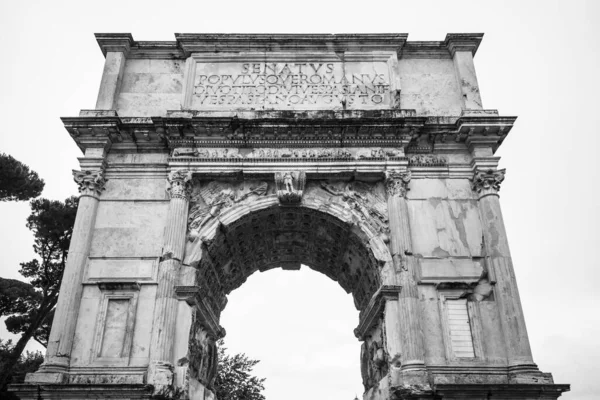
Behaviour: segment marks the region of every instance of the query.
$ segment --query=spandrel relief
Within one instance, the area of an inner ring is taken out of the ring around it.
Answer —
[[[364,224],[370,227],[373,232],[377,232],[387,238],[388,230],[388,222],[387,205],[383,188],[380,184],[355,181],[351,182],[341,181],[319,181],[311,184],[311,190],[324,192],[325,196],[328,196],[330,201],[335,201],[340,202],[352,212],[356,219],[356,223]]]
[[[195,181],[193,188],[188,219],[188,229],[192,232],[200,229],[211,219],[217,216],[226,209],[231,207],[236,204],[251,200],[266,195],[269,190],[269,184],[265,181],[253,181],[235,182],[215,181],[205,182]]]

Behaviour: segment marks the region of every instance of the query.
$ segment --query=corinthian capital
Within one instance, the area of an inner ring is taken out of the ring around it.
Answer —
[[[411,172],[407,170],[401,171],[385,171],[385,184],[386,190],[388,197],[391,196],[406,197],[407,191],[409,190],[408,185],[410,181],[411,177]]]
[[[189,200],[192,188],[191,181],[192,177],[192,173],[187,170],[176,170],[171,172],[170,172],[167,179],[168,183],[167,191],[171,199],[172,198],[181,198],[187,200]]]
[[[501,183],[503,182],[505,175],[505,169],[499,170],[476,170],[472,179],[472,189],[477,193],[481,195],[496,194],[499,192]]]
[[[99,196],[104,189],[105,191],[105,186],[106,180],[104,176],[104,169],[92,171],[85,170],[83,171],[76,170],[72,170],[74,180],[78,185],[78,189],[81,195]]]

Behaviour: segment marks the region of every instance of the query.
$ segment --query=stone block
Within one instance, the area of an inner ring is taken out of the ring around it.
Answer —
[[[90,257],[158,257],[160,253],[168,203],[146,202],[113,202],[100,202],[93,237],[93,245],[91,250]]]
[[[130,178],[126,179],[109,179],[106,183],[106,189],[102,196],[102,200],[162,200],[168,203],[168,197],[166,191],[166,180],[163,178]]]
[[[138,117],[161,116],[165,116],[168,110],[174,110],[181,109],[181,94],[167,93],[120,93],[117,100],[117,110],[119,115],[123,117],[134,116]]]
[[[424,200],[432,198],[448,199],[453,200],[470,200],[474,199],[470,181],[466,179],[442,179],[433,178],[429,179],[413,179],[410,184],[410,189],[407,193],[407,198],[410,200]]]
[[[482,229],[476,200],[443,200],[436,198],[431,198],[427,200],[412,200],[408,202],[410,223],[413,242],[414,253],[418,256],[438,258],[453,257],[480,257],[482,250]]]
[[[475,282],[479,280],[484,270],[482,262],[464,258],[452,258],[438,259],[426,258],[420,260],[419,273],[420,282],[460,281],[471,282]]]
[[[148,281],[155,279],[156,259],[133,259],[92,259],[88,261],[86,280],[87,282],[110,281]]]
[[[401,91],[401,100],[402,108],[409,109],[415,109],[419,115],[460,115],[462,110],[460,89],[457,84],[453,63],[451,59],[402,58],[399,61]]]

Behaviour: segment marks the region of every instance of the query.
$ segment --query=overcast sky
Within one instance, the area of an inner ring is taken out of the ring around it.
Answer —
[[[80,109],[94,108],[104,62],[93,32],[131,32],[136,40],[174,40],[173,33],[409,33],[409,40],[443,40],[447,32],[485,32],[475,62],[485,108],[499,109],[500,114],[520,117],[498,154],[508,174],[501,191],[501,200],[534,357],[541,370],[554,373],[555,383],[572,383],[572,392],[562,398],[584,400],[596,399],[600,390],[600,292],[597,288],[600,267],[596,253],[600,246],[598,231],[599,138],[600,1],[396,1],[332,2],[307,0],[299,2],[267,1],[96,1],[0,1],[0,151],[7,152],[36,170],[47,181],[43,196],[61,200],[77,191],[70,174],[81,154],[60,122],[59,116],[76,116]],[[351,299],[336,283],[306,268],[299,272],[273,271],[255,275],[231,295],[222,322],[228,333],[226,339],[229,349],[263,361],[255,368],[258,375],[267,377],[267,400],[349,400],[362,393],[359,366],[359,343],[351,333],[359,318]],[[1,276],[18,278],[18,264],[33,258],[32,237],[24,224],[29,212],[27,203],[0,203]],[[0,337],[9,338],[2,323]]]

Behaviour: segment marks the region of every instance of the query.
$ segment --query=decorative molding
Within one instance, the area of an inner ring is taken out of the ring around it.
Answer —
[[[415,154],[409,156],[409,166],[446,166],[448,163],[447,159],[444,156],[432,154]]]
[[[481,197],[492,194],[496,194],[499,192],[501,183],[502,183],[505,177],[505,169],[497,170],[479,170],[477,169],[474,173],[472,180],[472,190],[479,194]]]
[[[81,171],[77,170],[72,170],[74,180],[78,185],[78,190],[81,195],[86,195],[95,197],[99,196],[101,192],[105,190],[106,179],[104,176],[104,168],[92,171],[86,170]]]
[[[199,286],[175,286],[175,293],[179,300],[185,301],[198,312],[197,317],[199,323],[215,341],[225,336],[226,333],[224,328],[219,325],[218,318],[206,298],[206,295]]]
[[[192,178],[192,174],[191,171],[182,169],[170,172],[167,178],[168,185],[167,192],[171,199],[176,198],[180,198],[185,200],[189,200],[192,188],[191,182]]]
[[[354,331],[355,336],[360,340],[363,341],[382,315],[384,310],[386,301],[391,300],[397,300],[402,286],[390,285],[382,285],[373,295],[365,309],[361,312],[359,324]]]
[[[375,117],[372,112],[360,111],[317,111],[298,112],[264,111],[242,112],[187,111],[168,111],[165,117],[120,117],[110,112],[83,112],[79,117],[62,117],[65,127],[80,148],[96,147],[109,140],[111,144],[111,152],[129,152],[164,151],[178,147],[250,148],[371,147],[394,148],[418,148],[428,142],[431,136],[441,132],[447,143],[461,143],[481,137],[491,143],[494,150],[502,143],[514,124],[516,117],[501,117],[490,113],[468,114],[453,117],[445,116],[419,117],[415,110],[380,110]]]
[[[275,179],[278,198],[282,204],[298,204],[301,202],[305,184],[306,182],[306,173],[303,171],[287,171],[283,172],[275,172]]]
[[[390,196],[396,196],[405,198],[408,191],[409,190],[408,185],[411,179],[411,171],[406,170],[402,171],[387,170],[384,171],[385,177],[385,181],[384,179],[387,195]]]

